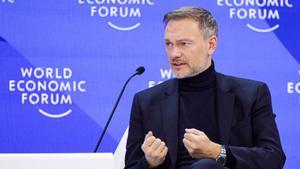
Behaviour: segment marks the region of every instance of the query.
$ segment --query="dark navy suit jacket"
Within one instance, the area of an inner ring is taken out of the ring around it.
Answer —
[[[216,107],[217,111],[220,144],[227,145],[236,161],[235,165],[230,168],[239,169],[282,169],[285,161],[285,156],[282,149],[278,132],[275,121],[275,115],[273,114],[270,93],[267,85],[261,82],[238,78],[217,73],[216,79],[217,85]],[[174,169],[176,164],[178,141],[178,103],[179,99],[178,86],[178,79],[171,79],[161,84],[137,93],[134,98],[132,108],[129,129],[129,133],[126,148],[125,169],[144,169],[148,168],[141,146],[148,131],[152,131],[155,137],[159,138],[165,142],[168,148],[168,152],[165,162],[158,168],[169,169]]]

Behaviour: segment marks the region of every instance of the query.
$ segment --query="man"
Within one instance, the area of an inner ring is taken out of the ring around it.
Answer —
[[[137,93],[134,98],[130,121],[125,164],[125,169],[141,169],[150,168],[173,169],[210,169],[214,168],[223,169],[227,168],[236,169],[279,169],[283,167],[285,160],[285,156],[282,149],[272,109],[270,94],[268,88],[265,83],[223,75],[215,71],[212,56],[216,49],[218,37],[218,30],[216,21],[207,10],[195,7],[184,7],[164,15],[165,29],[165,45],[171,68],[176,77],[152,88]]]

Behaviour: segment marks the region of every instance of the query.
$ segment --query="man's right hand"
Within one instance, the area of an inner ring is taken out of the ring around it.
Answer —
[[[163,163],[166,157],[168,150],[165,143],[158,138],[154,137],[152,132],[150,130],[145,137],[144,141],[141,147],[145,155],[146,160],[149,165],[150,168],[153,168],[158,166]]]

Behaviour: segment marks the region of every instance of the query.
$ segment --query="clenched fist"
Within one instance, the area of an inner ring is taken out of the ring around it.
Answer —
[[[207,158],[216,159],[220,153],[221,151],[221,145],[218,144],[211,141],[204,132],[200,131],[196,129],[186,129],[185,132],[183,140],[184,145],[188,151],[191,157],[196,158]]]
[[[150,130],[145,137],[144,141],[141,147],[145,155],[146,160],[149,165],[150,168],[153,168],[158,166],[163,163],[166,157],[168,150],[165,143],[158,138],[154,137],[152,132]]]

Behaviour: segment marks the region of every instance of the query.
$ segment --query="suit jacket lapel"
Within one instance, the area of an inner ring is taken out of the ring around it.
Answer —
[[[234,94],[233,94],[229,92],[230,88],[229,84],[224,80],[225,76],[221,74],[217,73],[217,78],[216,76],[217,84],[217,92],[216,103],[218,119],[219,135],[220,143],[223,144],[227,145],[229,142],[230,130],[231,126],[231,122],[234,109]]]
[[[174,168],[176,164],[177,153],[178,135],[178,101],[179,97],[178,90],[178,80],[174,79],[173,80],[169,86],[165,93],[165,97],[162,101],[161,104],[161,112],[163,115],[163,121],[164,131],[166,138],[166,143],[168,147],[170,158],[172,166],[171,168]]]

